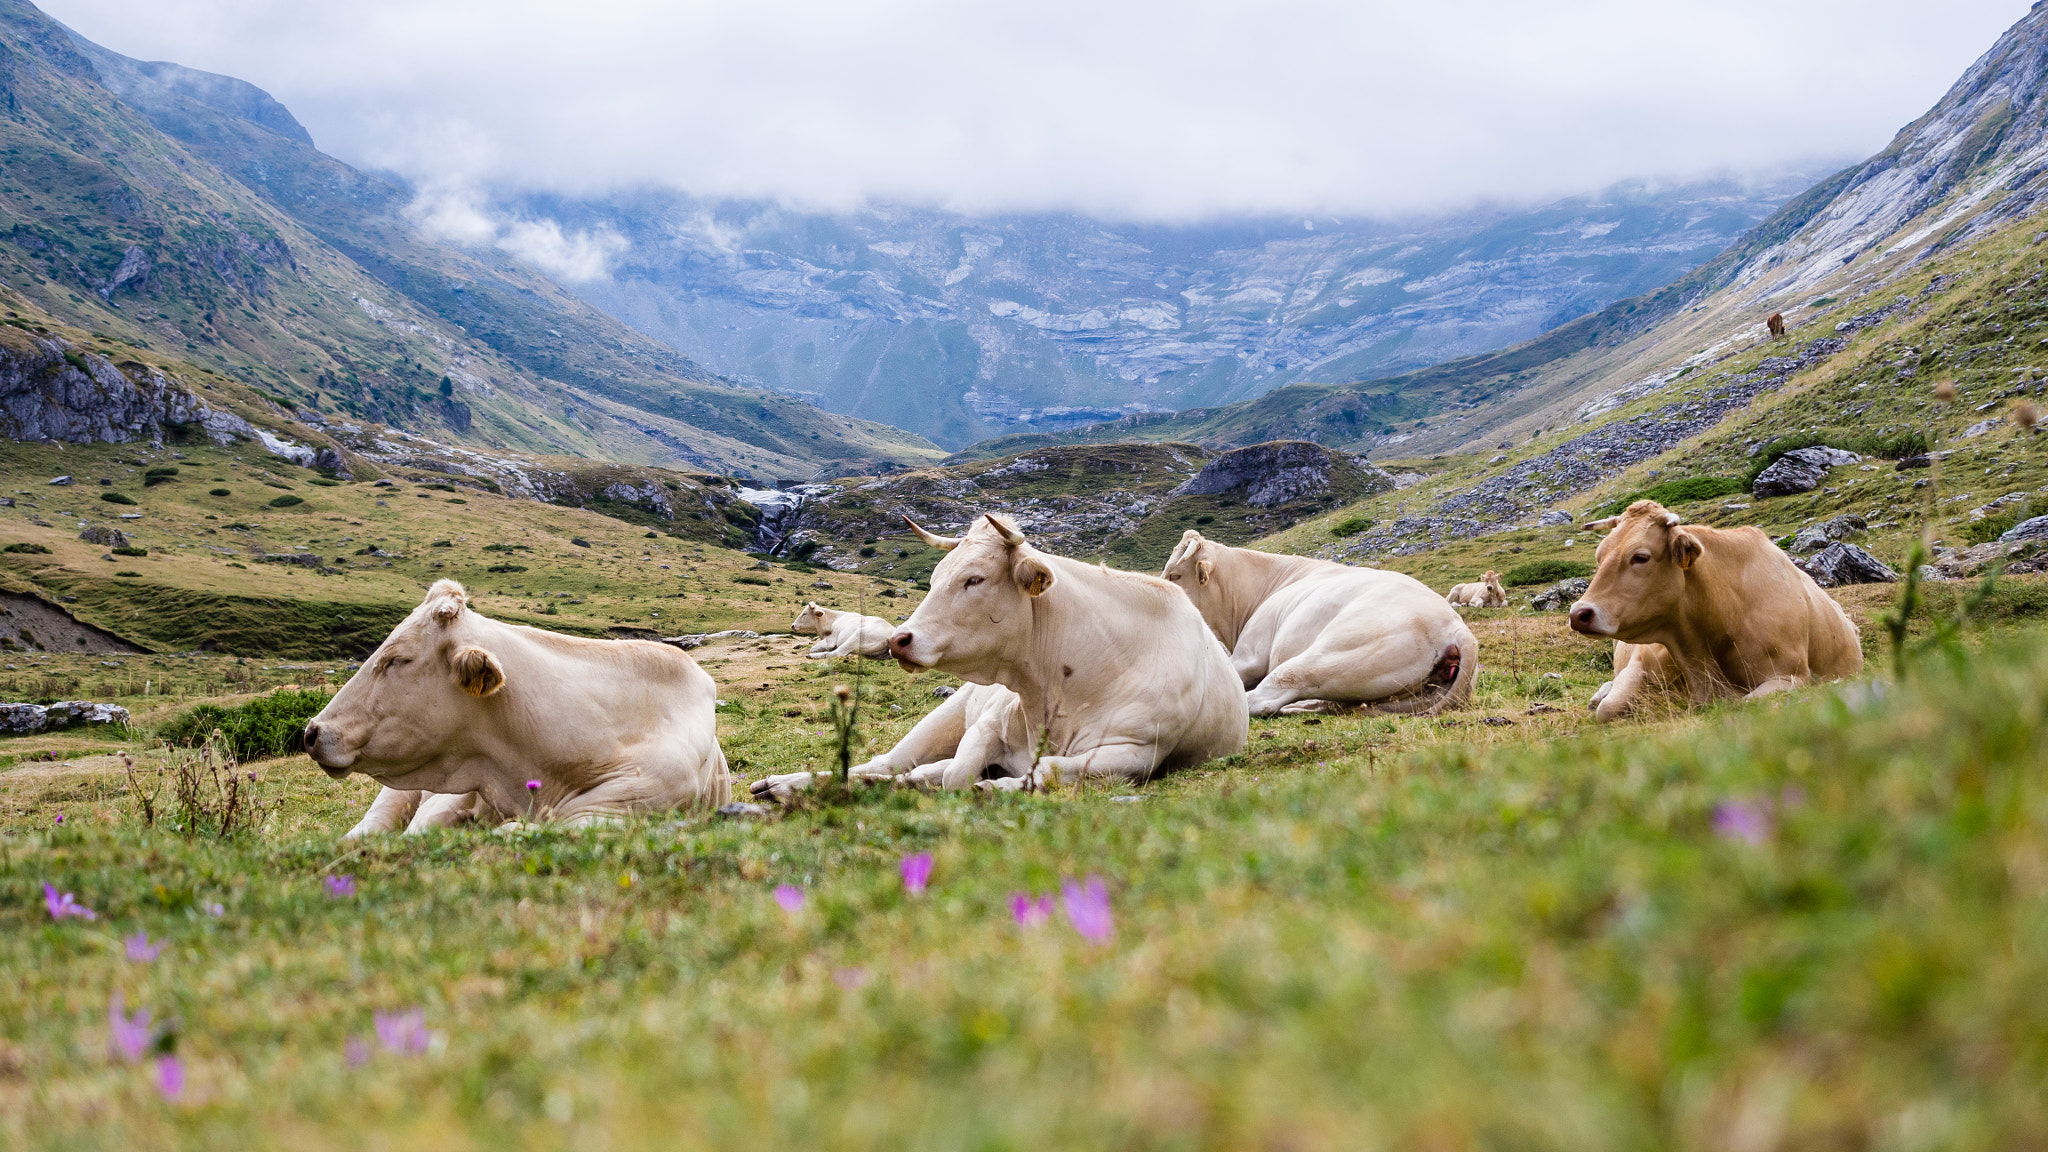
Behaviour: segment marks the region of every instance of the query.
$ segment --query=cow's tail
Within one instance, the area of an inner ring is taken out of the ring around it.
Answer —
[[[1478,645],[1475,637],[1461,619],[1439,652],[1438,658],[1423,682],[1404,693],[1366,705],[1364,710],[1377,713],[1416,715],[1434,715],[1446,709],[1464,705],[1471,697],[1478,669]]]

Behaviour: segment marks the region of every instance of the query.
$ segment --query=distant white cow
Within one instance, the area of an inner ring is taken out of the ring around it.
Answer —
[[[924,718],[887,753],[850,769],[851,778],[870,781],[893,780],[907,784],[951,790],[966,789],[982,781],[1025,778],[1033,766],[1032,726],[1026,722],[1021,697],[1001,684],[966,684]],[[782,799],[826,774],[789,773],[754,782],[750,790],[755,796]]]
[[[1453,606],[1490,607],[1504,607],[1507,603],[1507,597],[1497,572],[1490,570],[1484,574],[1481,582],[1455,584],[1446,595],[1446,601]]]
[[[999,684],[1017,693],[1034,749],[1042,737],[1052,754],[1037,758],[1026,776],[995,779],[995,786],[1011,790],[1091,777],[1135,781],[1239,751],[1249,735],[1244,695],[1222,647],[1186,598],[1158,578],[1095,566],[1037,551],[1009,519],[990,514],[958,538],[939,537],[911,524],[928,545],[948,552],[931,577],[931,592],[891,639],[891,652],[905,669],[937,668],[975,684]],[[755,789],[770,795],[790,785],[786,777],[772,777]]]
[[[1218,544],[1189,529],[1171,555],[1163,574],[1186,594],[1228,649],[1254,715],[1335,710],[1358,704],[1377,713],[1431,713],[1468,700],[1477,668],[1478,646],[1470,628],[1442,596],[1404,574],[1299,556],[1284,556]]]
[[[469,607],[463,587],[441,579],[303,731],[310,757],[335,780],[360,771],[385,787],[349,837],[404,828],[410,832],[472,820],[490,823],[531,816],[580,825],[633,812],[724,805],[731,792],[727,764],[716,739],[714,682],[685,652],[656,642],[576,638],[488,619]]]
[[[792,633],[817,635],[822,638],[805,654],[810,659],[837,658],[856,654],[873,659],[887,659],[889,639],[896,626],[883,618],[827,608],[811,601],[792,623]]]

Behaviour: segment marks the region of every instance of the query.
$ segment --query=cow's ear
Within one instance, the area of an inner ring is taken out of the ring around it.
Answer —
[[[1027,555],[1017,560],[1013,569],[1013,574],[1017,584],[1033,597],[1041,596],[1056,584],[1056,576],[1043,558],[1036,555]]]
[[[1671,533],[1670,546],[1672,557],[1681,569],[1689,569],[1702,553],[1703,548],[1696,536],[1679,528]]]
[[[453,664],[456,680],[463,690],[476,697],[488,697],[501,689],[506,681],[502,666],[492,654],[481,648],[470,647],[461,650],[454,655]]]
[[[1197,560],[1195,567],[1199,585],[1206,586],[1210,579],[1214,566],[1210,560]]]

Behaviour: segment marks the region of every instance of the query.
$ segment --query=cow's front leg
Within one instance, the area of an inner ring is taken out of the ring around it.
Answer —
[[[500,822],[497,812],[487,804],[479,792],[470,792],[461,794],[424,794],[416,812],[405,830],[408,835],[421,833],[436,828],[452,827],[465,823],[476,822],[494,825]]]
[[[1786,674],[1769,678],[1747,693],[1743,699],[1756,699],[1773,694],[1792,690],[1806,685],[1810,678],[1806,676]]]
[[[383,786],[372,804],[359,821],[343,838],[352,839],[374,834],[393,832],[405,827],[426,794],[419,790],[403,790]]]
[[[829,639],[820,639],[806,654],[807,659],[821,659],[828,658],[834,655],[834,646]]]

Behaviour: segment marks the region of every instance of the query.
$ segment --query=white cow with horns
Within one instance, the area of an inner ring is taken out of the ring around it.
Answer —
[[[1377,713],[1427,713],[1467,700],[1477,671],[1478,646],[1470,628],[1442,596],[1404,574],[1305,557],[1277,555],[1219,544],[1188,529],[1170,557],[1163,575],[1185,593],[1227,648],[1247,693],[1251,715],[1338,710],[1357,704]]]
[[[304,745],[311,758],[334,779],[359,771],[385,786],[349,837],[404,829],[411,832],[473,820],[553,819],[575,826],[635,812],[724,805],[731,781],[715,732],[713,681],[684,651],[648,641],[583,639],[488,619],[470,607],[461,584],[441,579],[304,730]]]
[[[980,752],[962,757],[971,700],[961,703],[957,719],[942,705],[903,742],[934,737],[899,756],[893,752],[861,767],[864,777],[901,775],[910,760],[952,759],[956,768],[942,782],[958,787],[993,774],[992,786],[1014,790],[1091,777],[1140,782],[1157,774],[1242,750],[1249,732],[1245,696],[1226,654],[1188,600],[1163,580],[1042,553],[1006,518],[991,513],[960,537],[941,537],[909,524],[928,545],[948,552],[932,574],[930,593],[891,638],[891,652],[906,670],[936,668],[976,685],[999,685],[1015,693],[1023,730],[983,740],[1004,754],[976,765]],[[755,782],[755,794],[781,796],[811,783],[810,773],[794,773]],[[1048,755],[1032,755],[1042,741]]]

